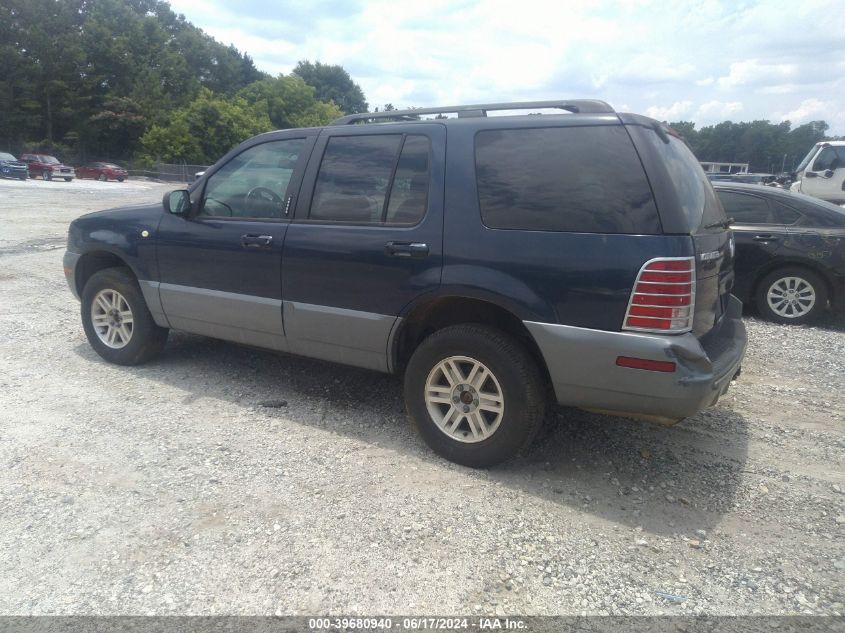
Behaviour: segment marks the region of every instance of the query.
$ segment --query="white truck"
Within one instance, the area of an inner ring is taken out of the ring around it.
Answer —
[[[837,204],[845,204],[845,141],[823,141],[815,144],[796,169],[796,180],[791,186],[789,190],[806,194]]]

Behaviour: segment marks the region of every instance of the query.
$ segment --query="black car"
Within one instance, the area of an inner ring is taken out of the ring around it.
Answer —
[[[26,163],[17,160],[13,154],[0,152],[0,177],[7,178],[17,178],[25,181],[28,177],[28,169]]]
[[[736,245],[735,275],[736,284],[733,292],[745,303],[754,305],[763,317],[780,323],[805,323],[822,314],[829,304],[839,310],[845,309],[845,209],[819,199],[771,187],[715,182],[714,185],[728,217],[732,218]]]
[[[511,457],[531,441],[552,402],[672,423],[715,403],[739,370],[746,344],[740,301],[730,295],[734,268],[727,217],[692,152],[672,130],[650,118],[616,112],[603,101],[575,101],[463,106],[348,115],[323,128],[281,130],[249,139],[221,159],[188,188],[169,193],[160,204],[94,213],[72,222],[64,264],[70,288],[81,300],[82,325],[94,350],[111,362],[132,366],[153,357],[164,346],[169,328],[381,371],[404,373],[406,407],[419,433],[438,453],[464,465],[487,466]],[[490,110],[531,110],[554,107],[567,113],[541,116],[486,116]],[[420,116],[456,112],[459,117],[423,120]]]

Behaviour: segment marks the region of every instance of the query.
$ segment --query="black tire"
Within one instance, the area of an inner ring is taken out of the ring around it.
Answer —
[[[64,180],[67,182],[71,182],[72,180],[73,179],[69,177],[65,177]]]
[[[499,330],[479,324],[460,324],[437,331],[422,342],[414,352],[407,366],[404,379],[404,399],[409,417],[424,440],[436,453],[449,460],[469,467],[486,468],[508,460],[529,446],[542,425],[548,402],[543,380],[539,367],[523,345],[509,335]],[[498,426],[488,438],[472,443],[463,442],[448,435],[438,427],[428,410],[425,397],[427,380],[439,363],[452,356],[465,356],[480,362],[493,374],[501,387],[504,409]]]
[[[121,365],[137,365],[148,361],[160,353],[166,342],[169,330],[156,325],[143,298],[140,288],[135,278],[127,268],[109,268],[94,273],[86,283],[81,296],[81,316],[84,330],[90,344],[101,357],[110,362]],[[92,304],[96,296],[103,290],[114,290],[122,295],[132,312],[133,326],[129,342],[119,349],[111,348],[101,340],[95,329],[92,319]]]
[[[27,180],[27,175],[23,175],[19,176],[19,179],[23,181]]]
[[[126,177],[119,177],[117,178],[118,182],[124,182],[125,178]]]
[[[823,279],[817,274],[803,267],[786,266],[771,272],[758,282],[755,294],[755,303],[759,313],[764,318],[774,322],[786,324],[801,324],[811,322],[819,317],[825,311],[828,301],[828,289]],[[791,309],[795,316],[789,316],[790,308],[782,309],[783,314],[778,314],[769,303],[768,297],[770,289],[778,282],[789,278],[795,278],[801,280],[810,286],[816,299],[808,311],[799,313],[795,308]]]
[[[101,173],[98,177],[98,180],[101,181],[107,181],[107,177],[106,175]]]
[[[42,179],[46,181],[52,180],[52,172],[48,171],[49,170],[44,170],[42,173]]]

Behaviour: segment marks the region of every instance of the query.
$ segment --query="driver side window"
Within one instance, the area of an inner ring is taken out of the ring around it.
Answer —
[[[815,160],[811,171],[819,172],[831,169],[835,169],[839,167],[837,153],[833,147],[825,147],[819,154]]]
[[[209,178],[204,190],[199,217],[267,219],[278,219],[283,218],[286,192],[305,139],[289,139],[269,142],[249,148],[233,158]]]

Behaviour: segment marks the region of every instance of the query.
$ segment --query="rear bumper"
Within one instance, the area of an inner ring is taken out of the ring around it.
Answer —
[[[546,323],[524,322],[541,350],[549,371],[557,399],[560,404],[666,423],[674,423],[716,403],[739,370],[747,344],[746,330],[741,320],[742,303],[731,295],[727,309],[718,330],[708,336],[705,346],[691,333],[673,336],[601,331]],[[618,356],[675,362],[676,372],[658,372],[616,366]]]

